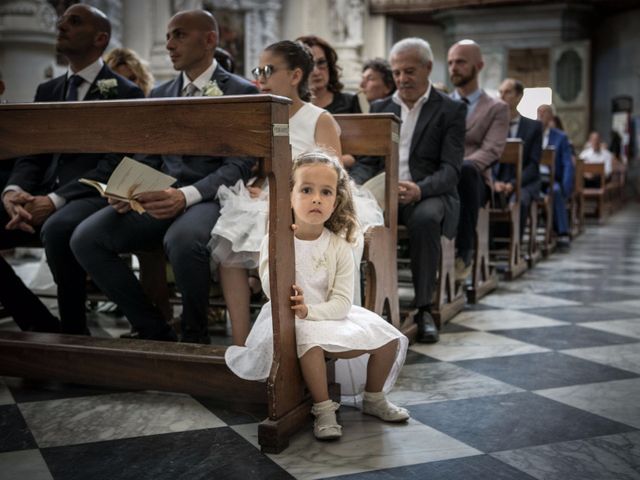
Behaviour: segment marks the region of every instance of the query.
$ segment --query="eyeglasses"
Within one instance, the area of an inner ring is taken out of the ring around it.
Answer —
[[[264,77],[264,79],[268,79],[278,70],[272,65],[268,64],[263,67],[256,67],[250,71],[255,80],[259,80],[260,77]]]
[[[320,70],[326,69],[328,66],[328,61],[325,59],[319,59],[321,60],[314,61],[314,68],[316,68]]]

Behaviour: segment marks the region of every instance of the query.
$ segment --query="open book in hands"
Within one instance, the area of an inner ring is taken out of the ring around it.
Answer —
[[[112,198],[120,201],[129,202],[132,209],[140,214],[145,212],[143,206],[135,199],[136,195],[147,192],[158,191],[164,190],[175,183],[176,179],[157,170],[133,159],[125,156],[118,165],[111,175],[106,186],[105,184],[94,180],[82,178],[78,180],[84,184],[89,185],[97,189],[103,197]]]

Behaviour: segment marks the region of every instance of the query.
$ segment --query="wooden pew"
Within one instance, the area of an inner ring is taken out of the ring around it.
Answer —
[[[547,259],[556,247],[556,240],[553,229],[553,191],[555,179],[555,149],[552,145],[542,150],[541,165],[547,166],[549,174],[549,185],[547,193],[542,195],[536,203],[537,213],[539,218],[541,217],[544,225],[542,235],[542,239],[540,247],[542,254]],[[537,233],[533,237],[537,237]]]
[[[290,286],[294,283],[293,242],[289,188],[291,162],[288,138],[288,99],[266,95],[236,97],[161,99],[130,101],[44,103],[0,105],[0,159],[47,152],[74,153],[114,152],[252,156],[260,159],[269,178],[270,195],[269,230],[270,276],[274,338],[274,356],[272,369],[266,382],[252,382],[239,379],[225,366],[224,357],[225,347],[17,332],[0,332],[0,375],[51,378],[69,382],[125,388],[167,390],[228,399],[263,402],[267,404],[268,418],[259,425],[259,442],[265,452],[279,452],[287,446],[289,437],[308,421],[310,404],[300,372],[296,352],[294,320],[290,307]]]
[[[472,276],[471,284],[467,286],[466,292],[468,303],[475,304],[480,299],[498,287],[498,278],[494,267],[490,265],[489,242],[489,222],[490,210],[487,205],[479,210],[476,228]]]
[[[615,213],[617,210],[621,209],[624,203],[624,189],[626,181],[626,167],[615,155],[612,160],[612,172],[610,180],[605,184],[607,202],[610,214]]]
[[[466,300],[462,284],[456,284],[455,277],[455,238],[451,239],[441,236],[441,251],[438,272],[437,283],[433,305],[431,309],[431,313],[438,328],[440,328],[463,309]]]
[[[411,339],[415,338],[418,329],[411,318],[401,319],[398,298],[397,257],[397,220],[398,148],[400,121],[395,115],[387,113],[361,115],[339,114],[334,116],[341,129],[341,141],[342,151],[357,156],[377,156],[384,157],[385,171],[384,225],[370,228],[365,233],[365,245],[363,259],[365,263],[365,285],[363,306],[381,315],[385,314],[392,324]]]
[[[590,179],[598,179],[597,185],[589,187],[583,185],[583,191],[585,206],[585,216],[595,217],[601,224],[605,221],[609,214],[609,210],[607,206],[606,189],[606,184],[605,167],[603,163],[584,163],[583,168],[583,180]]]
[[[570,222],[570,231],[571,239],[573,240],[583,232],[585,223],[584,216],[585,216],[584,209],[584,160],[576,158],[575,171],[574,188],[571,196],[568,201],[567,206]]]
[[[490,250],[495,262],[507,260],[504,271],[506,280],[513,280],[526,271],[527,265],[522,256],[520,240],[520,212],[522,165],[522,139],[509,138],[499,162],[514,165],[516,172],[516,183],[515,190],[507,207],[503,209],[492,207],[490,211],[490,224],[507,224],[509,232],[507,238],[498,238],[491,232],[494,242],[505,244],[506,248]]]
[[[539,218],[538,215],[538,199],[533,199],[529,207],[527,217],[527,225],[524,232],[528,231],[528,238],[522,238],[526,242],[527,250],[526,248],[525,258],[528,268],[532,268],[539,262],[542,257],[542,253],[540,247],[537,237],[538,223]]]

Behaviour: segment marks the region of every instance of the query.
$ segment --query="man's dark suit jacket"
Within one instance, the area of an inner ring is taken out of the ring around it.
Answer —
[[[85,177],[106,183],[113,170],[123,156],[119,154],[44,154],[18,158],[6,185],[15,185],[32,194],[45,194],[53,192],[68,201],[78,198],[98,195],[97,191],[92,187],[78,183],[78,178]],[[117,79],[117,94],[108,98],[127,99],[144,98],[144,94],[138,86],[112,71],[108,66],[104,65],[91,86],[83,100],[105,100],[97,86],[98,80]],[[57,102],[65,100],[67,88],[67,75],[65,74],[38,86],[34,102]]]
[[[516,137],[522,139],[523,143],[522,189],[528,190],[535,198],[538,194],[541,186],[539,170],[540,161],[542,150],[542,125],[539,121],[530,119],[525,117],[521,117],[519,123]],[[495,175],[493,179],[507,183],[515,184],[515,168],[513,165],[501,164],[497,164],[494,171]]]
[[[457,188],[464,152],[466,105],[451,99],[432,88],[428,99],[421,109],[412,138],[409,157],[409,167],[413,181],[419,186],[423,198],[440,196],[445,208],[443,226],[443,234],[449,238],[454,237],[457,231],[459,211],[459,200]],[[383,159],[379,157],[363,157],[358,160],[351,170],[351,175],[357,183],[362,183],[380,172],[384,169]],[[374,113],[389,112],[401,117],[401,107],[393,101],[392,96],[373,103],[370,112]]]
[[[199,192],[204,200],[210,200],[214,199],[220,185],[234,185],[239,179],[248,180],[255,159],[247,157],[220,157],[168,155],[136,157],[172,176],[177,179],[176,187],[193,185]],[[254,94],[258,93],[257,87],[245,79],[230,73],[218,65],[213,74],[211,80],[215,81],[224,95],[233,95]],[[179,74],[176,78],[161,85],[152,90],[150,98],[180,97],[183,87],[183,75]],[[204,136],[207,131],[207,126],[203,125],[202,130]]]

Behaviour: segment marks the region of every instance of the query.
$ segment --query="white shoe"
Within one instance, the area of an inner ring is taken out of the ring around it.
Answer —
[[[384,394],[380,394],[379,398],[375,399],[367,398],[373,395],[366,393],[363,402],[362,412],[369,415],[375,416],[387,422],[406,422],[410,417],[408,410],[402,407],[397,406],[387,400]]]
[[[335,411],[339,410],[340,404],[329,400],[318,403],[314,403],[311,412],[315,418],[313,430],[314,436],[320,440],[332,440],[340,438],[342,435],[342,428],[337,422]]]

